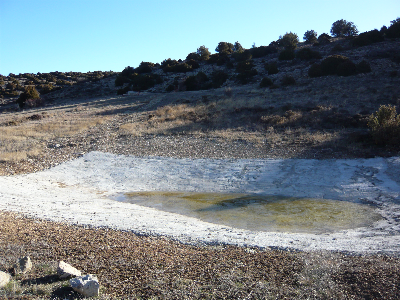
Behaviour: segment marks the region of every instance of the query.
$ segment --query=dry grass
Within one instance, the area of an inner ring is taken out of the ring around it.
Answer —
[[[104,117],[94,117],[88,114],[74,114],[70,115],[66,113],[50,115],[46,114],[25,116],[15,116],[6,122],[3,122],[0,126],[0,161],[8,161],[17,162],[28,158],[40,156],[48,141],[59,138],[72,136],[78,134],[102,123],[108,118]]]

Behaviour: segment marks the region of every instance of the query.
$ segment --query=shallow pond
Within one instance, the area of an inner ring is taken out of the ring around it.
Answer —
[[[116,200],[154,208],[164,211],[176,213],[196,218],[208,222],[249,230],[264,231],[318,233],[323,233],[368,226],[382,218],[380,214],[376,213],[373,206],[365,204],[323,199],[316,199],[246,194],[209,193],[174,192],[154,192],[133,192],[118,196]]]

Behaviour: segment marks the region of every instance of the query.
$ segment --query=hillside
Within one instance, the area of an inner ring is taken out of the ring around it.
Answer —
[[[283,49],[273,44],[245,50],[239,53],[213,54],[206,62],[192,55],[183,61],[166,60],[160,64],[143,63],[137,68],[128,67],[120,73],[113,72],[25,74],[1,76],[0,160],[2,175],[39,170],[94,150],[131,154],[141,156],[166,154],[178,157],[202,156],[207,157],[220,157],[222,152],[231,157],[328,158],[391,156],[399,155],[399,144],[378,145],[373,140],[367,124],[370,115],[378,110],[381,105],[400,105],[400,38],[391,38],[361,46],[354,42],[358,38],[338,38],[314,45],[303,43],[298,44],[293,56],[282,56]],[[34,86],[40,93],[40,100],[27,101],[23,110],[19,109],[16,101],[27,85]]]

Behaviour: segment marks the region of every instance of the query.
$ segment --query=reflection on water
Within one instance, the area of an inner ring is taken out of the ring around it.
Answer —
[[[269,196],[245,194],[203,193],[177,192],[133,192],[117,197],[118,201],[128,202],[165,211],[172,212],[192,217],[209,222],[243,229],[263,231],[323,233],[346,229],[368,226],[382,217],[374,211],[373,206],[343,201],[275,196]]]

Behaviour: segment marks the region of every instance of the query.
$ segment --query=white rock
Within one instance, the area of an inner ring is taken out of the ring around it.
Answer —
[[[32,268],[32,264],[31,260],[29,256],[25,256],[25,257],[19,259],[14,266],[14,270],[15,274],[24,274],[31,270]]]
[[[65,279],[82,275],[81,272],[69,264],[64,262],[65,261],[60,261],[58,265],[57,272],[58,275],[60,279]]]
[[[10,274],[0,271],[0,288],[5,287],[3,286],[7,285],[10,280],[11,276]]]
[[[88,274],[90,275],[81,276],[74,278],[70,279],[70,284],[73,289],[74,290],[79,293],[85,296],[86,297],[91,297],[98,296],[99,292],[99,288],[100,286],[97,277],[94,275]]]

